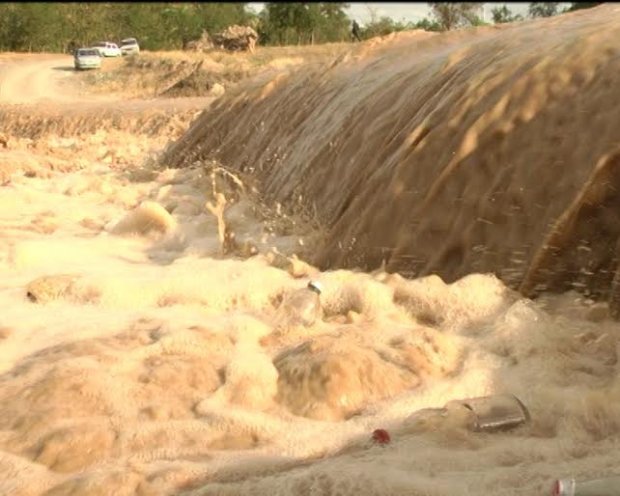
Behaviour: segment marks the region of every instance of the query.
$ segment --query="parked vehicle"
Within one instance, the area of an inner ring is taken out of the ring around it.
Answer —
[[[137,54],[141,51],[138,43],[135,38],[127,38],[122,40],[121,39],[121,44],[120,48],[122,55]]]
[[[96,69],[101,67],[101,57],[100,53],[97,49],[93,48],[78,48],[74,53],[74,66],[76,70],[89,69]]]
[[[121,51],[117,44],[109,42],[98,42],[92,46],[97,49],[102,57],[116,57],[121,56]]]

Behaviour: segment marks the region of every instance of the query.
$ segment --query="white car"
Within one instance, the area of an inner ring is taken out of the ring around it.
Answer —
[[[80,48],[75,51],[74,56],[74,66],[76,70],[87,69],[96,69],[101,67],[101,58],[100,54],[98,50],[94,48]]]
[[[97,49],[100,53],[102,57],[116,57],[121,56],[121,51],[117,44],[109,42],[98,42],[92,46]]]
[[[138,43],[135,38],[127,38],[122,40],[121,39],[121,44],[120,48],[122,55],[137,54],[141,51]]]

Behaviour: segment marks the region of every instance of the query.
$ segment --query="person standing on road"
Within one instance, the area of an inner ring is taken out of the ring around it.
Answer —
[[[351,29],[352,38],[357,39],[357,41],[361,41],[360,32],[360,27],[356,20],[354,20],[352,24],[352,31]]]

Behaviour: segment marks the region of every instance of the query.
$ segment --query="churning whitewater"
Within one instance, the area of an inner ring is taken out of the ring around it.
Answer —
[[[620,8],[612,4],[552,19],[444,35],[414,33],[366,42],[327,67],[299,64],[226,94],[192,122],[161,114],[150,128],[138,118],[121,131],[117,116],[94,111],[88,116],[49,118],[2,109],[10,146],[0,152],[0,495],[110,495],[394,496],[549,495],[555,478],[597,478],[616,473],[620,436],[619,325],[609,317],[608,292],[617,258],[600,247],[615,246],[618,230],[584,231],[583,205],[603,205],[598,225],[615,226],[613,194],[601,188],[600,169],[613,187],[617,161],[619,100]],[[471,414],[459,408],[440,409],[453,401],[489,395],[514,395],[527,407],[528,419],[504,430],[471,429]],[[583,257],[553,277],[546,270],[578,248]],[[517,291],[525,281],[545,285],[533,301]],[[578,279],[573,272],[593,261],[590,271],[607,270],[609,276]],[[299,293],[310,309],[303,319],[292,318]],[[551,263],[544,246],[555,235],[562,243]],[[70,136],[79,122],[91,122],[81,135]],[[23,136],[25,125],[36,139]]]

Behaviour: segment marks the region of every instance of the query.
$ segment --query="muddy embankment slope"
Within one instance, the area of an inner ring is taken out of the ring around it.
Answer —
[[[226,97],[195,121],[189,131],[169,149],[162,161],[180,167],[201,158],[215,158],[254,176],[269,199],[314,214],[330,231],[316,255],[319,266],[375,268],[385,260],[388,270],[414,276],[436,273],[450,282],[470,272],[494,272],[507,283],[531,296],[540,290],[584,289],[598,297],[607,297],[617,263],[615,248],[620,228],[620,176],[620,5],[610,4],[552,18],[443,34],[412,32],[365,42],[331,64],[308,66]]]

